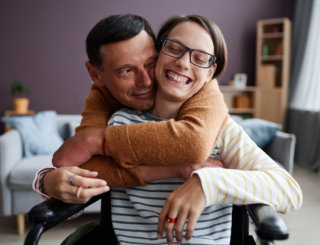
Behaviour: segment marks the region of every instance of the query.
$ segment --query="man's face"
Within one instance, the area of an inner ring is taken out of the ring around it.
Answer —
[[[103,61],[104,71],[98,71],[101,84],[107,87],[117,101],[118,101],[125,106],[141,110],[147,110],[153,107],[155,98],[154,68],[157,58],[157,52],[151,39],[147,33],[143,30],[136,36],[130,39],[114,43],[103,45],[105,59]],[[95,83],[99,86],[99,81]]]

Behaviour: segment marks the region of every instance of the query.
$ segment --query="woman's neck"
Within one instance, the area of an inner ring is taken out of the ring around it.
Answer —
[[[170,101],[162,97],[157,92],[155,99],[155,106],[151,109],[149,111],[150,114],[159,118],[166,119],[176,119],[179,111],[184,101]]]

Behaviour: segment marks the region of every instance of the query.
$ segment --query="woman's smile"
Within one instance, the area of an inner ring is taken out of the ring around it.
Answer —
[[[169,82],[170,82],[181,85],[187,85],[191,83],[192,81],[192,79],[175,71],[171,70],[167,70],[163,72],[165,72],[165,76]]]

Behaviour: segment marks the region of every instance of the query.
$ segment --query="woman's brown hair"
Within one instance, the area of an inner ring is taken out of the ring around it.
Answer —
[[[211,20],[205,17],[198,15],[175,15],[168,19],[162,26],[158,34],[157,39],[157,47],[159,51],[161,48],[161,42],[163,38],[167,38],[174,27],[183,22],[190,21],[198,24],[206,30],[210,35],[212,39],[214,47],[214,54],[217,58],[215,62],[217,64],[217,68],[212,78],[216,78],[222,74],[226,67],[227,61],[227,49],[226,45],[225,40],[221,31],[217,24],[216,24]]]

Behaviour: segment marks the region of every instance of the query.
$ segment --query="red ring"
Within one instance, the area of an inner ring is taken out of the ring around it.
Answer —
[[[177,222],[177,218],[173,219],[168,217],[168,216],[167,214],[165,218],[168,223],[176,223]]]

